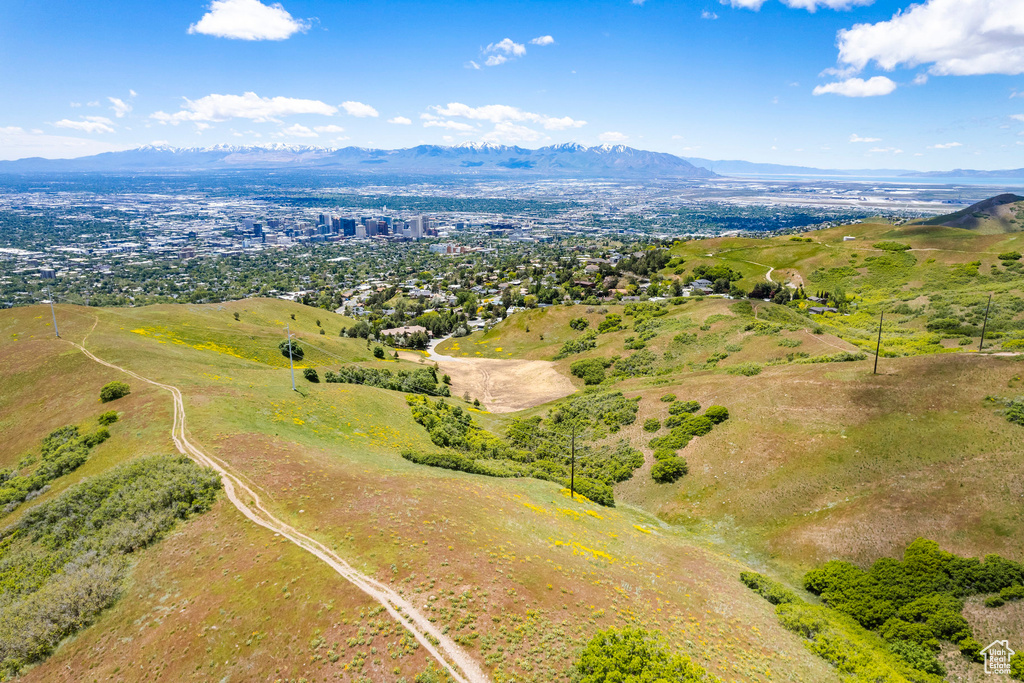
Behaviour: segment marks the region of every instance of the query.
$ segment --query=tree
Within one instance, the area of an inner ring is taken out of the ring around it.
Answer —
[[[284,357],[289,357],[293,360],[301,360],[304,356],[304,351],[295,340],[286,340],[279,343],[278,347]]]
[[[379,359],[383,359],[385,354],[383,348],[380,346],[374,346],[373,353],[374,357]]]
[[[302,372],[305,379],[313,383],[319,383],[320,381],[317,371],[313,368],[307,368]]]
[[[670,456],[660,460],[653,465],[651,472],[652,479],[658,483],[672,483],[688,473],[688,466],[685,460],[676,456]]]
[[[130,388],[127,383],[119,381],[114,381],[102,386],[100,393],[100,401],[106,403],[124,397],[130,393]]]
[[[707,408],[704,415],[706,417],[714,424],[719,424],[730,418],[728,409],[723,406],[717,405],[712,405]]]
[[[100,425],[105,426],[112,424],[118,421],[118,414],[116,410],[112,410],[103,413],[99,416],[98,421]]]
[[[707,672],[688,658],[669,652],[659,634],[636,628],[612,628],[597,633],[585,648],[576,664],[579,683],[694,683],[707,680]]]

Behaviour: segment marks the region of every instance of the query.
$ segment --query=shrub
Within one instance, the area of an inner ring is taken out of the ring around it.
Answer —
[[[658,461],[677,456],[677,450],[669,447],[659,447],[654,450],[653,454],[653,458]]]
[[[759,374],[762,370],[762,366],[756,363],[748,362],[726,368],[726,372],[733,375],[754,376]]]
[[[1018,652],[1012,656],[1010,663],[1010,678],[1019,681],[1024,681],[1024,652]]]
[[[660,401],[668,403],[671,403],[675,401],[677,397],[675,394],[670,393],[660,397]]]
[[[283,356],[289,357],[293,360],[301,360],[304,356],[304,351],[295,340],[286,340],[279,343],[278,347]]]
[[[1014,251],[1009,252],[1005,252],[998,255],[998,260],[1009,261],[1013,261],[1020,260],[1022,257],[1021,253]]]
[[[100,393],[100,400],[105,403],[122,398],[130,393],[130,388],[127,383],[120,381],[114,381],[102,386]]]
[[[704,416],[710,420],[714,424],[719,424],[730,418],[728,409],[723,406],[717,405],[712,405],[705,411]]]
[[[303,370],[303,375],[305,379],[313,383],[319,383],[320,381],[318,374],[316,369],[311,368],[307,368]]]
[[[910,250],[911,246],[907,244],[894,241],[883,241],[872,244],[872,248],[893,252],[898,252]]]
[[[582,317],[578,317],[570,320],[569,325],[572,329],[581,332],[589,327],[589,322],[586,318]]]
[[[98,417],[98,421],[100,425],[106,426],[114,423],[118,421],[119,417],[117,411],[112,410],[103,413]]]
[[[657,461],[653,466],[651,472],[651,476],[654,481],[658,483],[672,483],[688,473],[688,466],[685,460],[676,456],[672,456]]]
[[[753,590],[772,604],[776,605],[790,603],[801,602],[800,598],[791,590],[778,582],[755,572],[747,572],[740,573],[740,580],[749,588]]]
[[[622,317],[618,314],[608,314],[605,319],[598,324],[597,333],[602,334],[616,331],[622,328],[621,327]]]
[[[555,361],[571,355],[578,354],[597,347],[596,337],[598,333],[594,330],[589,330],[584,333],[575,339],[569,340],[564,343],[559,352],[555,357]]]
[[[645,421],[643,425],[643,429],[647,432],[653,433],[658,431],[661,427],[661,423],[658,419],[654,418],[650,418]]]
[[[984,603],[986,607],[991,608],[996,608],[1000,607],[1006,603],[1000,596],[996,595],[997,596],[991,596],[985,599]]]
[[[659,635],[642,629],[626,627],[622,629],[612,628],[597,633],[587,644],[575,665],[577,683],[623,683],[665,681],[676,683],[698,683],[708,680],[707,672],[686,657],[669,653]]]
[[[605,380],[605,368],[610,365],[610,361],[595,358],[593,359],[586,359],[577,361],[571,364],[570,371],[572,375],[584,380],[584,384],[589,386],[599,384]]]
[[[675,403],[669,407],[669,415],[678,415],[686,413],[695,413],[700,410],[700,403],[694,400]]]
[[[378,359],[383,359],[385,355],[384,350],[381,346],[375,346],[373,350],[373,356]]]

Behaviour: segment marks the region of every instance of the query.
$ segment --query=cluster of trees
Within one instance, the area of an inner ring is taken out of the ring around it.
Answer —
[[[804,587],[821,598],[831,608],[848,615],[864,628],[876,631],[898,653],[916,668],[939,675],[945,674],[943,668],[935,657],[942,641],[953,642],[968,659],[981,662],[981,644],[974,639],[970,625],[961,614],[966,597],[977,594],[995,593],[1024,583],[1024,565],[995,555],[987,555],[982,562],[975,558],[964,558],[941,550],[935,541],[917,539],[906,548],[902,561],[889,558],[879,559],[867,571],[844,561],[831,561],[805,575]]]
[[[696,415],[701,406],[697,401],[677,401],[675,394],[667,394],[660,399],[669,404],[668,415],[663,425],[671,430],[665,435],[651,439],[649,446],[654,449],[653,457],[656,461],[651,473],[652,479],[658,483],[672,483],[688,473],[688,465],[684,459],[678,455],[678,451],[685,447],[692,438],[702,436],[711,432],[714,426],[729,419],[729,412],[724,406],[716,405],[709,406],[703,415]]]
[[[416,453],[402,454],[410,461],[432,466],[492,476],[525,476],[556,482],[565,486],[574,485],[576,492],[602,505],[614,506],[612,484],[628,479],[643,462],[643,456],[624,440],[611,444],[591,444],[635,421],[639,399],[627,399],[619,392],[585,392],[564,401],[544,418],[514,419],[502,438],[479,427],[465,409],[442,400],[432,401],[422,397],[407,397],[415,421],[424,427],[435,445],[450,450],[440,453]]]
[[[416,369],[411,371],[401,370],[393,372],[387,369],[366,368],[356,365],[342,366],[337,372],[329,371],[324,372],[324,381],[330,383],[341,383],[358,384],[408,393],[447,397],[451,395],[449,387],[442,381],[439,382],[436,371],[433,367]]]
[[[714,683],[720,681],[686,657],[671,652],[660,633],[633,627],[618,628],[614,627],[597,633],[587,644],[575,665],[576,680],[580,683]]]
[[[130,393],[130,387],[127,383],[120,381],[114,381],[102,386],[100,393],[100,401],[104,403],[122,398]]]
[[[110,433],[105,425],[110,424],[110,411],[100,416],[100,426],[92,433],[81,435],[77,426],[65,426],[51,432],[43,441],[39,459],[31,456],[22,460],[17,469],[0,469],[0,505],[4,514],[11,512],[22,503],[44,491],[50,482],[78,468],[88,459],[90,450],[110,437]],[[116,412],[112,419],[116,422]]]
[[[133,461],[72,487],[56,499],[36,507],[15,524],[0,532],[0,677],[16,675],[24,666],[45,658],[61,640],[92,623],[99,613],[117,599],[129,568],[128,555],[151,544],[178,521],[207,510],[213,503],[221,482],[212,470],[200,468],[185,457],[156,456]]]

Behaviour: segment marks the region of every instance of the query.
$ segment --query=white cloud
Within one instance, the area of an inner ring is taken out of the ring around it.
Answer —
[[[703,10],[701,14],[701,18],[707,20],[716,20],[720,17],[714,12],[706,10]]]
[[[538,124],[548,130],[564,130],[572,128],[578,128],[586,125],[586,121],[576,120],[569,117],[552,117],[525,111],[511,105],[487,105],[475,108],[464,104],[455,102],[442,106],[435,105],[430,107],[433,112],[443,117],[451,117],[490,121],[495,124],[506,121]],[[434,114],[427,114],[420,117],[430,116]]]
[[[296,137],[307,137],[314,138],[319,136],[311,129],[300,124],[296,124],[283,129],[282,132],[286,135]]]
[[[86,103],[86,106],[91,107],[96,107],[100,106],[100,102],[98,101],[91,101]]]
[[[115,129],[111,126],[112,122],[109,118],[100,116],[87,116],[78,121],[63,119],[54,123],[55,127],[72,129],[82,131],[88,133],[114,133]]]
[[[813,91],[813,95],[834,94],[850,97],[866,97],[886,95],[894,91],[897,86],[895,82],[885,76],[876,76],[866,80],[859,78],[850,78],[846,80],[816,86]]]
[[[891,147],[885,148],[876,147],[869,150],[868,154],[902,154],[903,150],[896,148]]]
[[[81,102],[70,102],[69,105],[72,108],[79,108],[83,105],[82,104]]]
[[[339,125],[329,124],[331,125],[314,126],[313,129],[316,133],[331,134],[338,134],[343,133],[345,129]]]
[[[444,128],[464,132],[474,132],[477,130],[473,125],[457,121],[441,120],[428,120],[423,123],[423,127],[431,127]]]
[[[497,66],[507,62],[508,58],[503,55],[492,55],[487,58],[485,62],[485,66]]]
[[[952,142],[948,143],[943,143],[932,145],[927,148],[931,149],[948,149],[952,148],[961,147],[963,143],[957,142]]]
[[[872,61],[885,70],[891,70],[901,65],[912,67],[928,63],[931,75],[967,75],[998,74],[1015,75],[1024,73],[1024,7],[1019,0],[927,0],[895,14],[890,20],[871,24],[859,24],[838,33],[839,61],[861,70]]]
[[[610,131],[599,134],[598,138],[601,142],[608,143],[625,143],[629,138],[628,136],[620,132],[613,131]]]
[[[465,68],[476,70],[480,70],[481,66],[476,62],[471,60],[464,64]]]
[[[721,3],[735,8],[750,9],[755,11],[759,11],[761,7],[765,2],[767,0],[720,0]]]
[[[511,56],[520,57],[526,55],[526,48],[524,44],[520,44],[515,42],[508,37],[498,42],[490,44],[484,49],[484,53],[503,53]]]
[[[1024,114],[1017,114],[1013,115],[1010,115],[1010,118],[1014,120],[1024,122]]]
[[[136,91],[132,90],[134,89],[129,89],[129,94],[131,98],[135,98],[137,95]]]
[[[531,44],[539,46],[548,46],[554,44],[555,42],[554,38],[550,35],[543,35],[545,36],[540,36],[529,41]]]
[[[924,85],[928,82],[929,78],[927,74],[922,73],[917,75],[913,80],[913,85]]]
[[[508,121],[503,121],[497,123],[492,131],[480,137],[482,141],[497,144],[515,145],[538,142],[544,138],[543,134],[529,127]]]
[[[196,23],[191,25],[188,30],[188,34],[202,34],[225,38],[248,40],[284,40],[299,32],[305,32],[310,26],[309,22],[292,17],[280,3],[265,5],[257,0],[213,0],[207,13]]]
[[[118,98],[112,97],[107,98],[111,105],[110,109],[114,111],[117,118],[121,118],[132,111],[132,105],[129,104]]]
[[[341,105],[349,115],[362,118],[363,117],[378,117],[379,115],[378,111],[371,106],[360,102],[350,101],[346,101]]]
[[[267,98],[258,96],[253,92],[247,92],[242,95],[231,95],[211,94],[196,100],[190,100],[186,98],[181,110],[173,114],[158,111],[152,114],[151,118],[162,123],[170,123],[174,125],[184,121],[223,121],[233,118],[242,118],[260,122],[279,122],[281,117],[299,114],[316,114],[330,116],[337,113],[337,108],[318,100],[301,99],[282,97]]]
[[[879,142],[882,140],[880,138],[868,137],[861,137],[856,134],[851,134],[849,141],[851,143],[872,143]]]
[[[411,125],[412,121],[404,116],[397,116],[387,121],[388,123],[402,125]]]

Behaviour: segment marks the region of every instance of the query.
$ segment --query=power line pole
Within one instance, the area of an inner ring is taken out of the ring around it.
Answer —
[[[55,312],[53,304],[53,300],[51,295],[49,286],[47,286],[47,296],[50,304],[53,323],[54,328],[56,337],[60,338],[59,332],[55,315]]]
[[[293,391],[297,391],[295,383],[294,373],[293,356],[292,336],[290,333],[290,324],[286,324],[287,344],[291,375],[292,387]]]
[[[981,335],[981,339],[979,343],[979,347],[978,351],[981,352],[983,346],[987,324],[987,319],[989,315],[990,308],[993,294],[990,293],[987,306]]]
[[[878,359],[880,350],[880,344],[882,333],[882,325],[884,314],[884,310],[880,314],[879,328],[878,333],[878,338],[876,346],[876,356],[874,366],[874,370],[873,374],[877,374]]]
[[[575,442],[577,425],[574,423],[571,434],[571,467],[570,490],[570,495],[571,499],[574,499],[574,479],[575,457]]]

